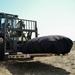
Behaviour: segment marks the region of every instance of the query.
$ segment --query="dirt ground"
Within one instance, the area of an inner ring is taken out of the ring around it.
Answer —
[[[75,75],[75,52],[74,48],[75,48],[74,45],[71,51],[68,55],[64,56],[58,56],[44,57],[35,57],[34,60],[27,61],[23,61],[13,60],[15,61],[12,60],[0,61],[0,75]]]

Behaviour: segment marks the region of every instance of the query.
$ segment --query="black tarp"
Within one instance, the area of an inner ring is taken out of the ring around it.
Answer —
[[[25,43],[24,44],[22,47],[22,52],[26,54],[39,53],[51,53],[61,55],[59,54],[64,54],[69,53],[73,44],[72,40],[70,38],[62,36],[56,35],[49,35],[51,36],[46,36],[34,38],[29,40]]]

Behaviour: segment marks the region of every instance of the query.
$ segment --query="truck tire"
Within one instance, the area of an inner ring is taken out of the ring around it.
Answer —
[[[3,42],[3,38],[0,37],[0,61],[4,59],[4,51]]]

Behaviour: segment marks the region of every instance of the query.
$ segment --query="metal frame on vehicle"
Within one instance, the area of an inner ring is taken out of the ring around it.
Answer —
[[[10,54],[8,55],[13,54],[14,54],[18,52],[21,52],[21,49],[20,48],[23,44],[24,43],[30,39],[32,39],[33,35],[35,37],[33,38],[38,37],[38,35],[37,22],[33,20],[20,19],[19,20],[18,15],[16,15],[5,13],[0,13],[0,37],[4,38],[3,39],[4,49],[4,53],[8,52]]]

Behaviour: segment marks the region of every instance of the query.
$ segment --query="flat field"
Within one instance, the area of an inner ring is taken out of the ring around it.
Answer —
[[[24,61],[12,60],[0,61],[0,75],[75,75],[75,41],[74,43],[70,53],[68,55],[62,56],[57,56],[43,57],[35,57],[34,60]]]

